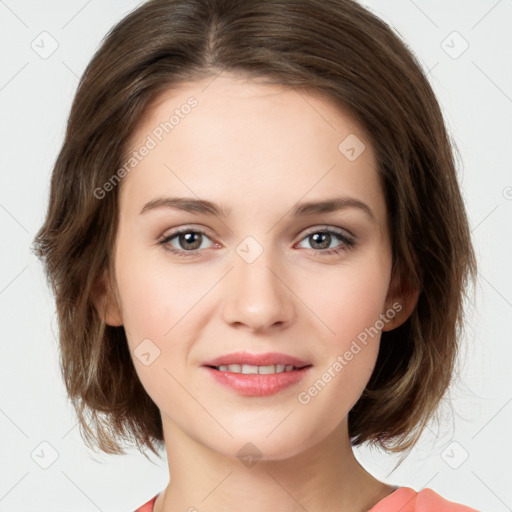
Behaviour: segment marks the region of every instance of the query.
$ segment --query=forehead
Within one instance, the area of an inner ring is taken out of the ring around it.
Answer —
[[[129,142],[133,146],[136,141],[159,127],[160,123],[172,120],[164,135],[186,131],[186,124],[201,124],[202,132],[216,132],[221,136],[223,127],[245,127],[248,132],[251,126],[265,129],[259,134],[263,142],[265,133],[272,135],[277,132],[287,132],[296,136],[311,137],[315,131],[319,137],[326,137],[329,133],[335,140],[345,133],[357,134],[362,138],[366,138],[361,127],[349,113],[347,109],[326,94],[317,90],[288,87],[283,85],[266,83],[261,79],[244,77],[236,74],[223,73],[216,77],[210,77],[197,82],[182,83],[159,94],[147,108]],[[231,133],[231,138],[225,142],[235,141],[236,133]],[[271,147],[271,136],[265,142]],[[186,118],[191,119],[187,123],[183,122]],[[194,102],[193,108],[188,106]]]
[[[243,197],[266,197],[271,204],[277,199],[291,206],[306,194],[308,200],[335,190],[372,200],[376,209],[384,205],[372,146],[362,127],[345,111],[326,96],[314,91],[306,91],[227,74],[199,81],[181,84],[160,94],[146,111],[129,142],[128,156],[146,144],[152,147],[123,180],[122,195],[126,204],[136,206],[166,192],[170,195],[193,195],[223,203],[239,201]]]

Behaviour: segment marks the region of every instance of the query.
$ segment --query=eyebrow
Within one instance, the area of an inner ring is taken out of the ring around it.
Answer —
[[[229,217],[231,210],[223,207],[207,200],[198,199],[183,197],[163,197],[151,200],[144,205],[140,213],[141,214],[160,209],[177,209],[191,213],[202,214],[224,218]],[[326,213],[353,208],[361,209],[374,223],[377,219],[371,208],[365,203],[355,198],[344,196],[338,196],[321,201],[313,202],[305,202],[296,204],[292,210],[292,216],[298,217]]]

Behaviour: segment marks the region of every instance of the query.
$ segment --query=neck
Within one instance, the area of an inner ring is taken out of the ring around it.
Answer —
[[[206,509],[217,512],[230,512],[235,508],[243,508],[244,512],[266,512],[273,509],[283,512],[295,512],[307,510],[317,510],[343,512],[366,512],[375,504],[393,491],[392,487],[378,481],[363,468],[355,458],[348,437],[347,423],[343,422],[321,444],[283,460],[261,460],[244,464],[241,460],[218,453],[188,437],[172,423],[164,421],[165,442],[169,466],[170,482],[165,492],[160,495],[155,504],[154,512],[198,511]]]

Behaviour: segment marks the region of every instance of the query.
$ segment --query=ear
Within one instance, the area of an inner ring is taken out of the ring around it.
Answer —
[[[111,286],[107,270],[105,270],[101,276],[97,280],[93,287],[92,298],[94,305],[97,310],[99,315],[107,325],[114,326],[119,326],[123,325],[122,317],[119,305]]]
[[[382,330],[387,331],[393,330],[403,324],[409,318],[417,304],[419,296],[421,291],[419,286],[415,286],[401,277],[400,272],[394,272],[390,284],[385,304],[385,310],[382,314],[386,314],[386,310],[395,312],[395,316],[387,322]]]

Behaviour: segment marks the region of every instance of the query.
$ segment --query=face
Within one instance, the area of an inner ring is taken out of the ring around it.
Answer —
[[[345,419],[368,382],[377,358],[381,330],[391,328],[397,310],[389,294],[392,259],[385,202],[372,146],[362,130],[347,114],[322,97],[224,74],[216,78],[181,86],[162,95],[146,114],[130,142],[130,153],[145,145],[149,150],[122,180],[120,192],[120,220],[115,247],[115,278],[118,309],[110,314],[110,324],[123,323],[136,370],[144,387],[161,412],[165,432],[189,438],[222,454],[233,456],[249,441],[255,445],[266,460],[289,457],[326,439]],[[310,204],[337,201],[337,208],[314,206]],[[189,198],[181,202],[165,202],[166,198]],[[172,129],[164,123],[175,113]]]

